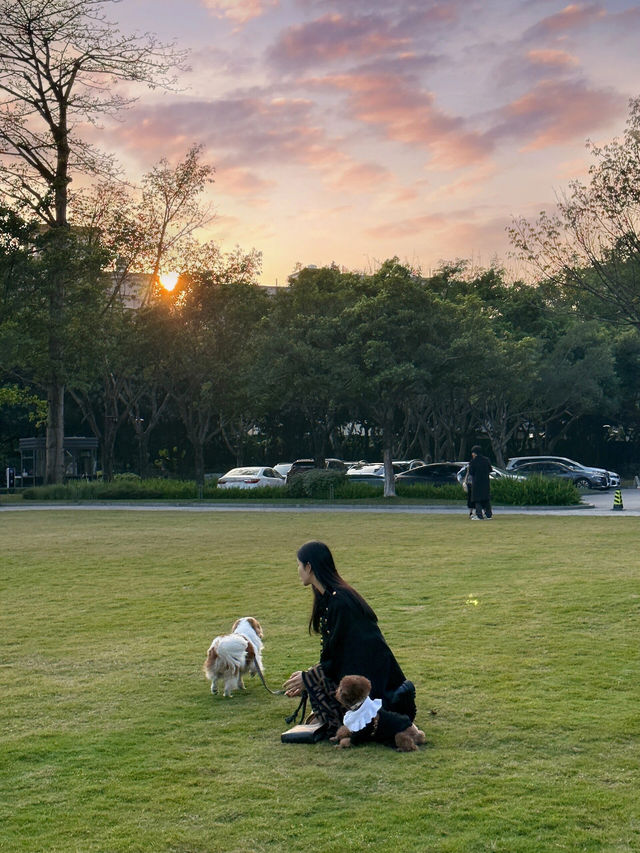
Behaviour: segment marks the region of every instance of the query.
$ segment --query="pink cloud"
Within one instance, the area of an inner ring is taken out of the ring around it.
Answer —
[[[332,183],[335,188],[345,192],[368,193],[378,190],[391,179],[392,175],[388,170],[376,164],[366,163],[354,164],[345,169]]]
[[[519,50],[513,53],[497,68],[496,77],[501,88],[511,88],[515,82],[530,87],[540,81],[555,78],[559,79],[575,73],[580,64],[579,60],[567,51],[558,49],[528,49],[523,55]]]
[[[304,99],[266,98],[255,96],[240,96],[210,101],[177,102],[164,106],[135,107],[129,111],[127,124],[112,128],[111,135],[115,142],[129,150],[142,155],[145,160],[161,152],[168,156],[183,149],[186,141],[203,143],[214,161],[224,160],[228,167],[244,167],[249,162],[255,170],[256,165],[287,161],[322,167],[341,162],[344,158],[335,142],[328,138],[322,128],[315,126],[312,120],[310,102]]]
[[[266,180],[248,169],[240,167],[226,167],[222,164],[217,164],[215,179],[217,189],[229,195],[252,199],[252,203],[258,203],[255,197],[265,193],[275,186],[275,181]]]
[[[435,106],[434,97],[431,93],[415,89],[408,80],[396,75],[359,73],[361,74],[339,75],[316,81],[316,85],[330,87],[348,94],[348,109],[352,118],[360,122],[379,128],[387,138],[412,146],[428,149],[441,168],[455,168],[482,160],[490,153],[491,147],[481,134],[466,128],[465,123],[461,118],[450,116]]]
[[[419,235],[425,232],[440,231],[447,226],[447,217],[443,214],[427,214],[401,220],[389,221],[371,228],[367,229],[366,233],[374,239],[399,239]]]
[[[180,157],[194,141],[204,144],[207,158],[216,168],[216,188],[230,195],[250,199],[259,205],[276,183],[272,179],[273,169],[282,165],[305,167],[317,172],[329,185],[351,192],[367,191],[389,180],[390,174],[387,169],[372,162],[358,163],[342,149],[343,141],[329,137],[323,127],[314,122],[310,102],[303,99],[240,97],[233,99],[204,102],[176,103],[167,106],[137,107],[130,111],[131,122],[111,128],[110,135],[113,144],[138,158],[145,169],[162,155],[170,159]]]
[[[480,210],[473,208],[413,217],[398,221],[391,221],[366,230],[368,236],[384,245],[396,245],[395,252],[402,252],[402,246],[419,246],[422,259],[419,264],[424,270],[425,264],[435,267],[456,258],[470,259],[475,266],[486,266],[508,253],[509,243],[505,228],[512,223],[510,217],[492,214],[489,210]]]
[[[619,13],[609,15],[609,19],[618,30],[635,37],[636,33],[636,29],[640,24],[640,6],[636,5]]]
[[[313,4],[330,10],[320,17],[291,26],[282,31],[267,53],[273,67],[293,70],[350,60],[377,59],[410,56],[420,56],[436,46],[440,49],[443,44],[442,30],[450,30],[459,22],[460,12],[464,7],[464,0],[446,0],[418,3],[412,2],[378,3],[350,0],[346,2],[329,1]],[[307,9],[311,0],[304,0],[299,4]]]
[[[522,142],[524,150],[537,150],[585,136],[624,114],[626,107],[626,99],[610,90],[590,89],[584,81],[544,81],[500,111],[501,119],[491,133],[494,138],[514,138]]]
[[[411,204],[419,198],[419,192],[413,187],[405,187],[395,193],[391,200],[391,204],[402,206],[403,205]]]
[[[204,6],[209,9],[219,17],[225,17],[232,20],[238,24],[242,25],[255,18],[264,15],[268,9],[279,5],[279,0],[202,0]]]
[[[605,17],[607,13],[600,5],[578,3],[568,5],[558,13],[548,16],[532,27],[524,35],[525,39],[545,37],[552,37],[585,28],[594,22]]]
[[[541,49],[539,50],[529,50],[527,53],[527,58],[530,63],[535,66],[539,66],[551,70],[558,69],[562,70],[580,65],[578,61],[575,57],[563,50],[547,50]]]
[[[480,218],[476,221],[470,218],[448,224],[447,230],[442,242],[442,250],[455,252],[454,247],[463,247],[467,257],[473,256],[475,263],[481,265],[489,265],[497,254],[503,256],[508,252],[509,242],[506,230],[512,223],[511,216],[490,216],[486,218]]]
[[[329,62],[346,57],[363,57],[376,56],[389,50],[406,49],[411,41],[406,35],[393,34],[381,19],[372,16],[350,18],[338,13],[334,13],[301,25],[291,27],[284,32],[270,50],[270,59],[277,65],[293,65],[300,67]]]
[[[373,3],[369,0],[298,0],[299,5],[306,9],[310,6],[326,9],[344,14],[346,6],[352,16],[362,11],[368,17],[374,13],[380,19],[385,21],[389,26],[414,38],[418,37],[422,39],[434,33],[436,29],[457,23],[462,15],[469,8],[469,0],[423,0],[419,3],[412,0],[402,0],[391,3]]]

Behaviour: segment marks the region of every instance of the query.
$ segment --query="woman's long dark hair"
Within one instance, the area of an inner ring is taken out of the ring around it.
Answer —
[[[304,565],[309,564],[316,578],[326,591],[332,592],[338,590],[342,590],[346,592],[360,605],[364,613],[370,618],[377,622],[377,616],[361,595],[340,576],[335,566],[334,559],[328,546],[318,541],[310,541],[301,546],[297,553],[298,560]],[[314,596],[312,610],[309,625],[309,630],[319,634],[320,626],[320,601],[321,595],[316,588],[312,587]]]

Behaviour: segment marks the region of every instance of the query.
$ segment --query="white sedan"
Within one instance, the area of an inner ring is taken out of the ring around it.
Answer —
[[[275,486],[277,487],[285,485],[285,479],[270,467],[252,467],[240,467],[232,469],[222,476],[217,483],[217,488],[239,488],[244,489]]]

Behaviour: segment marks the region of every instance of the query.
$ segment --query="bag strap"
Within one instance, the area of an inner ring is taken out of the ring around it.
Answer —
[[[300,702],[294,713],[284,719],[287,724],[296,723],[297,721],[298,713],[301,712],[300,720],[303,722],[305,718],[306,709],[308,692],[304,691],[301,696]]]

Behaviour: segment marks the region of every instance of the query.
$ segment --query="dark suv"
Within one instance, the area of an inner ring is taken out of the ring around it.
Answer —
[[[560,463],[571,469],[580,473],[584,474],[586,479],[597,477],[600,475],[605,477],[606,481],[606,486],[593,486],[590,488],[606,488],[611,486],[620,487],[620,478],[618,474],[604,469],[584,465],[566,457],[550,456],[530,456],[528,457],[513,457],[509,459],[506,467],[509,472],[517,472],[522,465],[532,462],[555,462]]]
[[[581,470],[570,467],[560,462],[540,460],[536,461],[524,462],[513,469],[520,475],[528,476],[539,475],[570,480],[578,488],[600,489],[604,490],[609,487],[606,472],[600,473],[591,472],[587,469]]]

